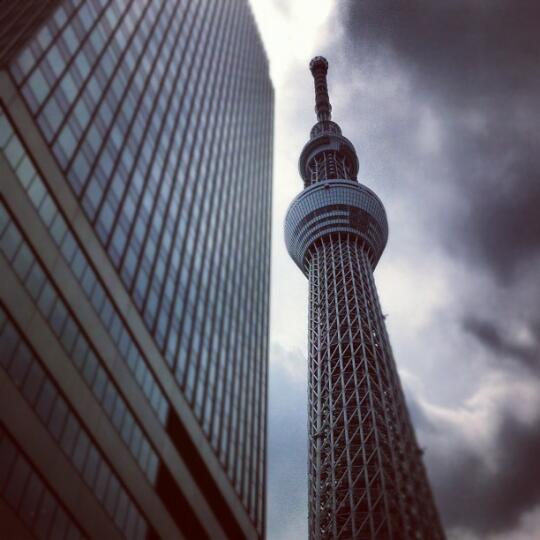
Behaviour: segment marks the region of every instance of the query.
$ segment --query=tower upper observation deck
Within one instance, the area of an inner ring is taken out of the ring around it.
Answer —
[[[311,130],[310,139],[303,148],[299,160],[299,171],[306,187],[293,201],[286,216],[285,235],[286,242],[290,255],[303,272],[307,275],[307,264],[310,248],[316,241],[333,234],[344,233],[362,239],[373,267],[377,264],[386,244],[388,233],[386,214],[382,203],[373,191],[358,183],[357,176],[359,165],[354,145],[342,134],[340,126],[331,120],[332,107],[330,103],[326,77],[329,65],[325,58],[318,56],[310,62],[310,69],[314,79],[315,91],[315,110],[318,121]]]

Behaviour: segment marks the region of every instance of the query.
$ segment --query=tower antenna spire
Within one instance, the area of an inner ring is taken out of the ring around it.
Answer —
[[[331,120],[331,112],[332,108],[330,102],[328,92],[327,81],[326,77],[328,69],[328,62],[323,56],[316,56],[311,61],[309,67],[314,79],[315,91],[315,113],[316,111],[318,121],[327,121]]]

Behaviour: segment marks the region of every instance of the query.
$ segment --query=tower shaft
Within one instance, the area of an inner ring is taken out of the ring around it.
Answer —
[[[373,279],[371,263],[361,243],[348,235],[339,234],[315,243],[310,249],[309,260],[309,526],[311,539],[340,538],[346,539],[399,538],[437,539],[442,537],[421,457],[408,416]]]
[[[444,540],[444,535],[435,506],[422,460],[422,453],[417,444],[386,331],[373,277],[373,271],[381,256],[388,238],[388,224],[384,207],[375,193],[357,181],[358,161],[353,144],[342,135],[340,127],[330,119],[331,108],[326,84],[327,60],[317,56],[309,63],[315,82],[317,121],[300,156],[299,167],[305,188],[292,202],[286,215],[285,238],[289,253],[309,282],[309,540],[343,539],[388,540]]]

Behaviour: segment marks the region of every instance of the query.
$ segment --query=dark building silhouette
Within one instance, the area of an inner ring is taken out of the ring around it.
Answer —
[[[376,195],[357,181],[358,161],[353,144],[342,135],[340,127],[331,120],[331,110],[326,81],[328,65],[324,58],[316,56],[309,65],[315,81],[317,122],[300,156],[299,167],[305,188],[292,203],[286,216],[285,235],[289,254],[309,280],[309,533],[310,539],[440,539],[444,537],[410,420],[388,338],[373,278],[373,271],[387,242],[388,228],[384,207]]]
[[[273,99],[268,64],[247,0],[153,1],[66,0],[53,2],[5,2],[0,12],[0,186],[0,538],[260,538],[264,536],[266,419]]]

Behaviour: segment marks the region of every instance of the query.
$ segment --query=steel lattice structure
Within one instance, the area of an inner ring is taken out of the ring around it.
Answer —
[[[388,228],[383,205],[373,192],[356,181],[358,162],[354,148],[330,117],[331,108],[326,85],[327,61],[318,56],[309,64],[315,80],[317,122],[300,157],[300,171],[306,187],[290,206],[286,220],[286,242],[290,254],[309,280],[309,533],[311,539],[443,539],[444,535],[437,513],[393,358],[372,273],[387,242]]]

